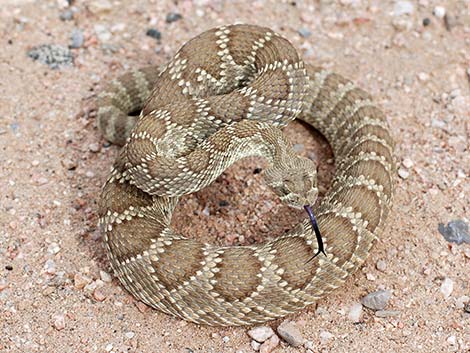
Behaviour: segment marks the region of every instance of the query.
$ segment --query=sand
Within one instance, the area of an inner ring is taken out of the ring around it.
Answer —
[[[97,227],[97,198],[118,149],[106,143],[96,128],[95,96],[107,81],[130,68],[165,62],[188,39],[210,27],[235,21],[269,26],[291,40],[307,61],[317,63],[343,74],[373,94],[387,114],[397,146],[396,154],[399,165],[395,203],[386,229],[362,269],[349,278],[344,286],[309,308],[287,318],[297,325],[313,352],[470,352],[470,314],[463,309],[470,296],[470,245],[448,243],[438,231],[438,224],[457,219],[470,222],[470,108],[469,87],[470,65],[470,18],[467,1],[365,1],[359,0],[323,1],[116,1],[100,0],[71,3],[64,1],[3,0],[0,10],[0,182],[0,352],[253,352],[246,328],[218,328],[194,325],[159,313],[134,300],[112,275]],[[288,230],[301,215],[281,205],[254,170],[264,166],[263,161],[254,158],[237,163],[207,189],[183,199],[173,224],[185,235],[219,244],[240,244],[265,241]],[[325,191],[334,170],[330,148],[318,134],[296,122],[286,129],[300,152],[318,161],[320,186]],[[54,69],[27,56],[35,46],[55,44],[67,48],[73,41],[80,48],[71,49],[73,64]],[[351,311],[365,294],[381,289],[391,290],[392,296],[386,307],[393,316],[380,319],[374,311],[364,308],[358,323],[350,320]],[[307,352],[307,348],[293,348],[282,340],[275,352]],[[174,11],[183,17],[167,24],[166,15]],[[161,32],[159,41],[145,34],[151,28]],[[276,329],[283,319],[267,324]]]

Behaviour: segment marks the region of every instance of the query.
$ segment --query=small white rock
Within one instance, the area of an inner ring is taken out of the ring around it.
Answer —
[[[455,345],[457,344],[456,336],[452,335],[447,338],[447,343],[454,346]]]
[[[410,169],[414,164],[412,160],[408,158],[405,158],[402,163],[405,168]]]
[[[251,341],[251,346],[254,351],[259,351],[261,345],[262,344],[254,340]]]
[[[378,260],[376,264],[377,271],[378,270],[382,272],[385,272],[387,267],[387,265],[385,261],[383,260]]]
[[[60,251],[60,247],[59,246],[56,242],[53,242],[49,244],[48,248],[48,252],[51,254],[56,254]]]
[[[394,16],[400,16],[406,14],[412,14],[414,11],[414,4],[409,1],[397,1],[394,6],[393,13]]]
[[[327,331],[322,331],[319,335],[322,343],[325,343],[334,337],[335,336],[331,333]]]
[[[436,6],[433,11],[434,16],[441,19],[444,18],[444,17],[446,13],[446,9],[444,7],[440,6]]]
[[[108,283],[112,281],[112,278],[110,274],[102,270],[100,270],[100,277],[102,281]]]
[[[55,329],[59,331],[64,329],[65,327],[65,319],[64,315],[60,315],[62,314],[54,316],[54,318],[53,325]]]
[[[110,343],[105,346],[105,350],[106,352],[110,352],[113,348],[113,344],[111,343]]]
[[[227,336],[224,336],[222,339],[224,343],[228,343],[230,340],[231,339]]]
[[[462,309],[464,308],[466,303],[469,302],[470,302],[470,297],[465,295],[460,297],[456,300],[456,306],[458,309]]]
[[[270,338],[274,333],[274,332],[271,327],[265,326],[260,326],[252,329],[247,332],[250,337],[258,342],[263,342]]]
[[[362,304],[360,303],[355,303],[350,307],[348,315],[348,319],[355,323],[356,323],[360,322],[362,314]]]
[[[368,295],[362,298],[361,303],[368,308],[375,310],[383,310],[386,306],[388,302],[391,297],[391,292],[388,290],[379,290],[368,294]]]
[[[398,174],[402,179],[406,179],[408,178],[410,174],[406,169],[400,168],[398,170]]]
[[[453,290],[453,281],[449,278],[445,278],[441,285],[440,290],[446,299],[450,296]]]
[[[131,339],[135,336],[135,333],[133,331],[129,331],[125,333],[126,338]]]

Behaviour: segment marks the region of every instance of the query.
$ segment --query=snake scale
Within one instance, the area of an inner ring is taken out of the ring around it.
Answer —
[[[378,237],[391,207],[394,179],[393,141],[384,114],[373,104],[371,96],[341,76],[318,67],[305,65],[289,41],[267,28],[250,25],[228,25],[206,31],[186,43],[166,65],[131,71],[112,81],[98,97],[98,125],[106,138],[122,147],[102,191],[99,203],[100,226],[112,268],[126,289],[141,301],[168,314],[197,323],[224,326],[248,325],[268,321],[302,309],[341,285],[365,260],[374,242]],[[316,168],[312,161],[297,156],[280,129],[296,118],[301,119],[321,132],[331,145],[334,153],[336,170],[332,185],[321,202],[313,207],[326,249],[326,254],[313,257],[319,246],[307,217],[289,232],[263,244],[234,247],[219,247],[184,237],[170,228],[171,217],[180,197],[203,188],[213,181],[231,164],[247,156],[265,157],[269,165],[264,174],[265,181],[279,197],[290,206],[299,208],[307,203],[313,205],[317,197]],[[141,110],[139,117],[130,113]]]

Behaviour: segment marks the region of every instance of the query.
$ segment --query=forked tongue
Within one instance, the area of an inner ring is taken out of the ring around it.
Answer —
[[[324,250],[324,246],[321,234],[315,217],[310,205],[304,205],[304,209],[305,209],[308,215],[314,231],[316,236],[318,246],[318,250],[314,256],[307,261],[307,263],[314,259],[317,256],[321,253],[323,253],[326,257],[326,254]]]

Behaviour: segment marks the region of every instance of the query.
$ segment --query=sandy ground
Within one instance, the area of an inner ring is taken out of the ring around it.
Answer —
[[[352,276],[340,290],[290,318],[317,352],[470,352],[470,314],[463,309],[470,296],[470,245],[449,244],[438,232],[438,225],[455,219],[470,220],[470,100],[469,96],[470,50],[469,3],[465,1],[368,1],[358,0],[326,1],[147,1],[113,0],[78,1],[69,6],[66,1],[2,0],[0,10],[0,182],[0,352],[253,352],[246,328],[213,328],[190,324],[159,313],[135,301],[111,275],[97,226],[97,195],[118,149],[107,144],[96,129],[94,100],[103,83],[129,68],[165,62],[186,40],[213,26],[238,21],[268,26],[290,39],[308,61],[318,63],[344,74],[372,93],[387,113],[397,145],[396,154],[400,165],[394,209],[388,227],[362,269]],[[264,241],[289,229],[299,215],[280,204],[253,170],[264,163],[252,158],[235,165],[207,189],[184,199],[174,222],[184,234],[220,244],[235,244]],[[320,185],[326,189],[333,170],[330,151],[325,141],[298,123],[287,128],[299,151],[319,161]],[[44,44],[70,45],[72,32],[78,48],[72,50],[75,64],[55,70],[27,56],[31,48]],[[357,324],[348,319],[350,310],[363,296],[382,288],[393,292],[386,309],[400,312],[382,319],[366,308]],[[282,341],[277,352],[306,352],[306,348],[292,348]],[[182,18],[169,24],[164,20],[169,12],[181,13]],[[160,41],[146,35],[148,28],[161,31]],[[446,19],[440,9],[433,11],[438,4],[446,10]],[[281,320],[269,324],[275,329]]]

